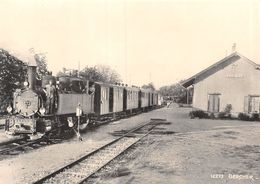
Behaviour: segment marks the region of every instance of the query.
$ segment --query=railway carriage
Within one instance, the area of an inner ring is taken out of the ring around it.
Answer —
[[[150,95],[150,100],[151,104],[150,102],[150,107],[153,107],[158,105],[158,92],[154,91],[151,90]]]
[[[123,111],[123,97],[124,87],[116,85],[98,82],[95,82],[95,104],[94,102],[95,109],[95,113],[97,116],[101,116],[106,115],[113,113],[118,113]]]
[[[96,115],[100,116],[108,114],[112,112],[112,110],[109,102],[111,101],[110,94],[110,85],[104,83],[98,82],[96,82],[95,85],[95,98],[94,103],[95,111]]]
[[[110,104],[110,108],[113,113],[118,113],[123,111],[124,110],[123,107],[123,99],[124,87],[116,85],[112,85],[111,83],[110,88],[110,100],[111,98]]]
[[[136,87],[125,87],[124,90],[124,111],[129,111],[129,110],[131,111],[137,109],[138,109],[139,105],[139,93],[140,89]]]
[[[155,91],[153,94],[153,106],[157,106],[158,104],[158,92]]]
[[[142,89],[140,90],[141,96],[141,108],[143,108],[144,109],[149,107],[150,105],[150,90],[146,89]]]

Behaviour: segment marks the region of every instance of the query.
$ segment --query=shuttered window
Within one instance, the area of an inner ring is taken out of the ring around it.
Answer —
[[[208,110],[209,112],[213,112],[214,113],[219,112],[220,100],[220,94],[209,94],[208,97]]]
[[[244,112],[249,113],[259,113],[260,105],[260,96],[255,96],[257,95],[252,96],[250,95],[248,96],[247,96],[243,99],[245,99],[244,102]]]

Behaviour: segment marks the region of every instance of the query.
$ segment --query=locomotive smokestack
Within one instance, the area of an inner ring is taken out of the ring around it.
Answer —
[[[35,89],[36,83],[36,69],[37,65],[35,56],[33,55],[35,54],[30,53],[26,53],[17,57],[25,63],[26,63],[28,67],[27,68],[27,77],[29,85],[29,89]]]
[[[36,81],[36,66],[30,65],[29,64],[27,73],[28,77],[29,89],[33,89],[31,90],[35,89]]]

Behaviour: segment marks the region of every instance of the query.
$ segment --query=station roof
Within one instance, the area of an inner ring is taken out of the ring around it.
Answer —
[[[256,69],[260,69],[260,65],[259,65],[254,62],[243,56],[237,52],[234,52],[221,60],[212,65],[198,73],[187,79],[182,82],[180,84],[186,88],[202,80],[219,71],[223,69],[241,58],[253,65]]]

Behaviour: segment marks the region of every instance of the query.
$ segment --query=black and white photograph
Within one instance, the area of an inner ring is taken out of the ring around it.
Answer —
[[[0,0],[0,7],[0,184],[260,184],[260,178],[260,0],[26,0]]]

